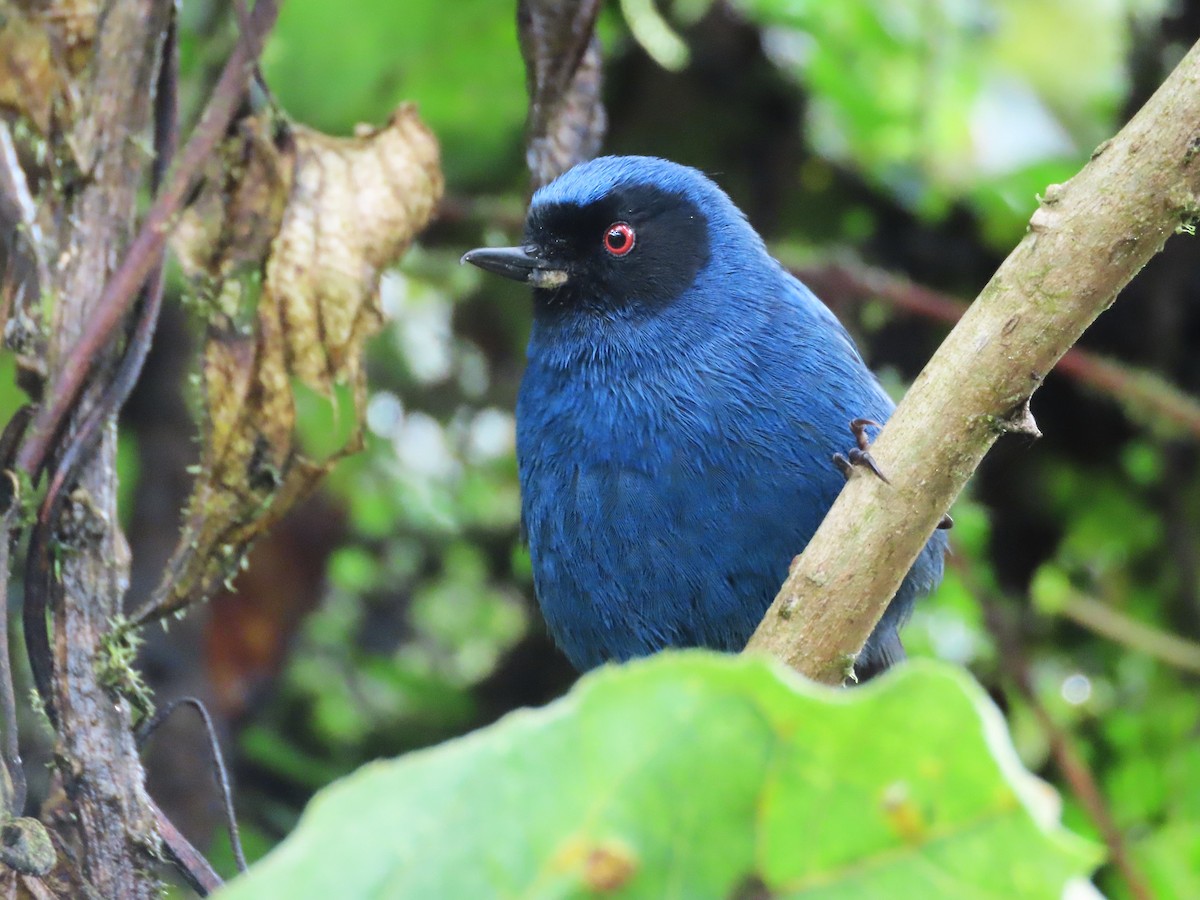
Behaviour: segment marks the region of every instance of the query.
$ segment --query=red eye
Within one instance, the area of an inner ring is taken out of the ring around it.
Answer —
[[[633,249],[635,242],[635,232],[631,226],[623,222],[618,222],[609,226],[605,234],[604,241],[605,248],[611,256],[620,257],[626,255]]]

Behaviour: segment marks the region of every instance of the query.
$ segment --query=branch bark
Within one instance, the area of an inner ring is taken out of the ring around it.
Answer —
[[[78,835],[82,875],[92,890],[104,897],[152,897],[158,888],[145,874],[157,860],[154,818],[129,720],[129,706],[114,701],[97,668],[106,636],[119,613],[128,577],[128,548],[116,523],[116,414],[106,420],[95,453],[82,467],[55,535],[60,559],[59,576],[53,583],[55,681],[52,702],[58,713],[56,752],[64,794],[46,813],[63,832]],[[55,302],[47,358],[52,396],[113,270],[118,252],[130,242],[137,216],[137,196],[149,160],[140,140],[151,128],[152,86],[172,5],[158,0],[115,0],[104,7],[96,32],[91,65],[77,83],[83,103],[55,150],[69,156],[81,175],[74,187],[49,201],[59,205],[53,244],[60,251],[47,286]],[[70,427],[77,428],[104,386],[92,385]]]
[[[933,530],[999,434],[1035,429],[1027,401],[1047,372],[1171,235],[1200,215],[1200,45],[1195,46],[1155,94],[1116,137],[1097,148],[1089,164],[1066,184],[1049,186],[1029,224],[1029,230],[913,384],[871,450],[892,483],[873,477],[852,477],[799,559],[746,649],[772,654],[812,679],[838,685]]]

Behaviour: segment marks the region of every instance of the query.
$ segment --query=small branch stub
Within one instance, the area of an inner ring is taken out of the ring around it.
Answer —
[[[1007,416],[999,420],[1001,430],[1006,433],[1021,434],[1035,440],[1041,438],[1042,434],[1031,412],[1029,399],[1027,398]]]

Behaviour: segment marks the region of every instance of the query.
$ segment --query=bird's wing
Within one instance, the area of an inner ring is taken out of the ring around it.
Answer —
[[[842,323],[827,305],[810,289],[796,277],[784,271],[784,301],[797,305],[804,317],[814,320],[811,326],[826,334],[830,340],[837,340],[852,357],[866,369],[866,364],[856,344]]]

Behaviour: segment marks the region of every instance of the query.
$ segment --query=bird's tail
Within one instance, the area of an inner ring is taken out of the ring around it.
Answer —
[[[856,660],[854,668],[855,677],[860,684],[872,679],[896,664],[906,659],[906,654],[897,631],[893,628],[884,630],[882,634],[877,628]]]

